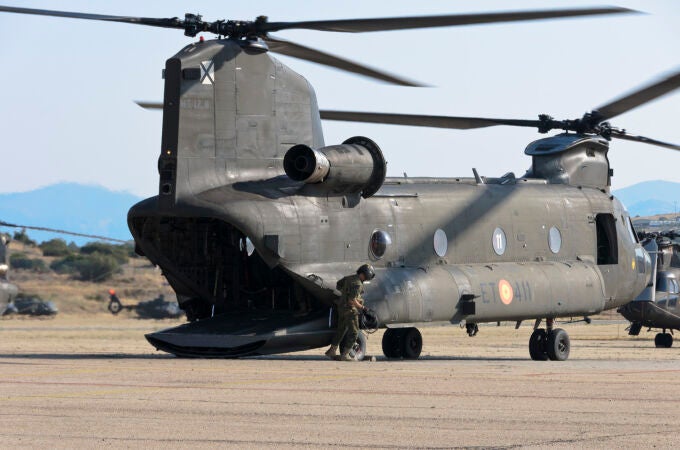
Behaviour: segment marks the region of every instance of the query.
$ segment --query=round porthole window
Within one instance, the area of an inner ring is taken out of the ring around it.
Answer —
[[[382,230],[376,230],[372,233],[369,244],[369,249],[372,257],[379,259],[383,257],[388,247],[392,242],[390,235],[386,231]]]
[[[561,250],[562,240],[561,233],[558,228],[554,227],[550,227],[548,238],[549,247],[552,253],[556,254]]]
[[[492,243],[494,251],[498,256],[503,255],[506,249],[507,242],[505,233],[499,226],[493,231]]]
[[[444,257],[446,255],[448,247],[448,240],[445,232],[441,229],[437,229],[434,234],[433,242],[434,248],[435,253],[440,257]]]

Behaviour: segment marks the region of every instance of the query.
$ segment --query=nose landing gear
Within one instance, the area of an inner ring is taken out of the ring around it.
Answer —
[[[658,333],[655,337],[655,346],[658,348],[668,348],[672,347],[673,342],[673,338],[672,334],[666,332],[665,328],[662,333]]]

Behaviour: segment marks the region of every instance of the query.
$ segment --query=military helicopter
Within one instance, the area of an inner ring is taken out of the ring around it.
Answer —
[[[53,301],[44,301],[36,297],[26,296],[19,293],[19,288],[14,284],[9,282],[9,271],[10,267],[9,252],[9,246],[11,239],[9,235],[4,233],[0,233],[0,316],[26,315],[31,316],[53,316],[57,314],[58,310]]]
[[[56,304],[52,301],[46,301],[34,296],[29,296],[19,293],[7,306],[1,314],[1,315],[10,317],[15,315],[45,317],[53,317],[57,315],[58,311]]]
[[[114,290],[110,288],[109,293],[110,299],[107,308],[114,316],[124,309],[135,311],[140,318],[145,319],[153,319],[176,318],[181,317],[184,313],[179,307],[176,302],[166,300],[163,294],[152,300],[140,302],[136,305],[124,305],[119,298]]]
[[[8,248],[11,240],[10,236],[4,233],[0,233],[0,314],[4,314],[8,307],[18,295],[18,287],[9,281],[9,253]]]
[[[296,351],[327,346],[333,332],[334,283],[368,260],[376,267],[376,277],[366,288],[365,299],[386,329],[382,343],[386,357],[418,358],[423,340],[416,326],[444,322],[463,325],[472,337],[483,322],[536,320],[528,349],[534,360],[566,360],[570,354],[569,334],[553,325],[558,317],[583,317],[630,302],[647,286],[652,264],[636,237],[624,206],[609,193],[611,171],[607,157],[609,139],[618,138],[675,148],[672,144],[629,134],[604,122],[677,87],[679,74],[574,120],[557,121],[545,115],[536,120],[517,120],[319,111],[313,89],[304,78],[270,56],[270,51],[305,59],[401,85],[418,84],[319,51],[273,37],[270,32],[299,28],[324,31],[359,32],[628,12],[619,8],[302,22],[232,21],[204,22],[200,16],[187,14],[184,19],[154,19],[0,7],[1,11],[120,22],[183,29],[188,36],[210,31],[219,38],[191,43],[166,62],[158,195],[136,204],[127,219],[139,253],[161,267],[190,323],[146,335],[153,347],[181,356],[235,357]],[[530,170],[519,178],[512,173],[496,178],[480,176],[447,178],[386,178],[386,161],[378,145],[367,137],[353,137],[338,145],[324,146],[321,119],[433,126],[467,129],[501,125],[537,127],[542,132],[560,128],[568,132],[530,144],[525,152],[533,158]],[[308,305],[305,316],[292,314],[297,304]]]
[[[19,315],[36,316],[54,316],[58,313],[58,309],[56,305],[53,301],[47,301],[35,296],[27,295],[19,292],[19,288],[8,281],[10,265],[9,252],[9,244],[11,240],[9,234],[0,233],[0,316],[11,317]],[[45,231],[58,234],[73,236],[93,238],[93,239],[121,243],[126,243],[126,241],[108,237],[38,226],[34,226],[17,224],[0,221],[0,227],[15,228],[23,230],[28,230]]]
[[[678,299],[680,295],[680,266],[679,245],[670,240],[677,235],[673,232],[656,234],[650,233],[643,236],[643,243],[648,252],[654,256],[652,270],[654,274],[645,290],[632,302],[616,310],[632,323],[628,329],[629,335],[637,336],[643,327],[662,329],[655,337],[655,347],[671,348],[673,341],[672,330],[680,330],[680,309],[678,309]]]

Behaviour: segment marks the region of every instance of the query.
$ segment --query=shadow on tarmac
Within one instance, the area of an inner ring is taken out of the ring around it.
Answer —
[[[15,354],[0,354],[0,363],[10,363],[2,360],[22,359],[31,360],[45,359],[50,360],[101,360],[105,359],[136,360],[154,360],[195,359],[199,360],[214,359],[231,360],[227,358],[185,358],[163,353],[155,354],[97,353],[81,353],[75,354],[53,353],[17,353]],[[416,360],[402,359],[389,359],[383,356],[376,356],[376,362],[389,363],[403,362],[414,363],[421,361],[527,361],[530,358],[502,357],[447,356],[424,356]],[[283,362],[290,361],[317,361],[338,362],[340,361],[331,361],[323,355],[268,355],[237,358],[232,359],[248,360],[279,361]],[[369,355],[363,362],[372,362]]]

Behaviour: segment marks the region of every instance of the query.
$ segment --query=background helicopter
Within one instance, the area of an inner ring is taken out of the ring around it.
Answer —
[[[662,329],[655,337],[655,346],[669,348],[673,345],[672,330],[680,330],[680,309],[678,309],[678,299],[680,295],[680,266],[679,245],[671,240],[678,236],[674,231],[668,233],[645,233],[641,237],[643,244],[653,258],[653,276],[647,288],[632,302],[619,308],[617,311],[630,321],[629,335],[637,336],[643,327]]]
[[[18,294],[18,287],[9,281],[9,246],[11,239],[9,235],[4,233],[0,233],[0,314],[4,313],[8,305],[12,303]]]
[[[119,298],[114,289],[109,289],[109,303],[107,308],[114,316],[124,309],[135,311],[138,316],[143,319],[153,319],[176,318],[181,317],[184,313],[179,307],[176,301],[167,301],[162,293],[157,298],[147,301],[142,301],[135,305],[124,305]]]
[[[37,316],[55,316],[59,310],[53,301],[44,300],[37,296],[20,293],[18,286],[9,282],[11,265],[9,248],[11,240],[10,234],[0,233],[0,316],[12,317],[16,315]],[[21,225],[0,221],[0,227],[19,229],[24,231],[28,229],[32,230],[45,231],[61,235],[84,237],[100,240],[120,243],[124,243],[124,241],[103,236],[87,234],[45,227]]]
[[[377,261],[379,275],[367,292],[367,301],[377,310],[383,324],[398,325],[440,321],[467,322],[469,334],[476,333],[476,322],[504,320],[547,319],[547,331],[536,327],[529,346],[533,359],[567,359],[570,343],[565,331],[552,328],[554,318],[589,314],[630,301],[646,284],[649,268],[622,206],[608,194],[610,172],[605,136],[650,143],[649,139],[628,135],[601,122],[675,88],[674,77],[575,121],[557,121],[544,117],[535,122],[451,117],[449,127],[483,127],[499,124],[563,129],[578,132],[533,143],[527,150],[535,162],[525,177],[475,178],[385,180],[385,160],[376,144],[367,138],[355,137],[338,146],[324,148],[314,93],[301,77],[268,56],[261,37],[279,46],[267,36],[268,31],[304,26],[322,30],[340,25],[372,30],[409,23],[405,18],[310,23],[230,22],[202,23],[194,15],[182,20],[159,21],[50,12],[46,14],[186,28],[188,35],[202,28],[229,38],[191,45],[167,62],[165,74],[164,128],[161,154],[159,196],[134,206],[128,219],[139,250],[163,268],[189,318],[199,321],[148,336],[154,346],[177,354],[200,356],[238,356],[288,351],[325,345],[330,335],[325,316],[335,280],[369,257]],[[416,327],[386,331],[382,346],[387,356],[418,357],[422,343]],[[317,307],[304,321],[290,317],[285,311],[303,295],[312,297]],[[344,119],[363,120],[357,113],[350,113]],[[257,251],[247,252],[247,237]]]
[[[9,247],[11,240],[10,236],[4,233],[0,233],[0,316],[26,315],[31,316],[53,316],[57,314],[58,310],[54,302],[48,301],[44,301],[39,298],[24,295],[19,293],[19,288],[9,280],[10,276],[10,268]]]

